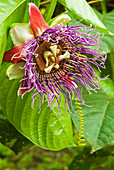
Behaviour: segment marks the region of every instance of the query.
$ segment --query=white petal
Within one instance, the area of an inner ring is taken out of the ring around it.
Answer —
[[[23,68],[25,64],[25,62],[18,62],[20,63],[10,65],[7,70],[6,73],[8,76],[10,80],[18,78],[24,77],[25,72],[25,68],[24,70]]]
[[[68,22],[69,21],[72,19],[66,14],[64,14],[59,16],[51,23],[50,27],[54,27],[59,24],[61,24],[61,27],[64,27]]]
[[[30,24],[19,23],[15,25],[10,31],[11,37],[13,41],[14,45],[19,46],[26,44],[27,42],[34,38],[34,34],[32,30],[29,25]]]

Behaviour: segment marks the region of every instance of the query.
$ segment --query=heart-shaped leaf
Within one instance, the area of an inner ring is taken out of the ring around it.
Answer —
[[[48,108],[47,103],[43,103],[41,108],[41,112],[39,114],[38,112],[39,110],[40,100],[39,96],[35,101],[34,108],[31,108],[32,97],[31,93],[26,94],[22,100],[22,98],[17,96],[17,91],[19,87],[19,80],[9,80],[5,73],[8,65],[10,65],[6,63],[4,63],[1,68],[0,73],[0,103],[7,118],[16,128],[19,131],[26,137],[34,143],[43,148],[49,149],[52,150],[59,150],[69,146],[75,146],[74,142],[73,141],[73,132],[71,118],[70,116],[66,115],[66,110],[65,112],[64,104],[61,104],[61,107],[62,117],[57,113],[52,113],[54,112]]]

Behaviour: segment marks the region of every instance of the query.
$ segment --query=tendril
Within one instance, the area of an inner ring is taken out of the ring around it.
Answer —
[[[76,100],[75,104],[77,105],[76,108],[78,109],[79,123],[79,136],[78,140],[79,138],[78,144],[79,146],[83,146],[86,145],[84,137],[84,127],[83,123],[84,125],[83,120],[84,120],[83,116],[82,112],[83,113],[81,105],[81,102],[80,104],[77,98],[74,100]]]

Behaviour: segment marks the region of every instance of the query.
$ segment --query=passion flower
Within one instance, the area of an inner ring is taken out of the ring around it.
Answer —
[[[18,91],[18,95],[24,95],[30,91],[32,91],[33,104],[37,97],[40,95],[40,102],[45,98],[48,103],[48,106],[53,110],[52,104],[56,101],[56,106],[60,114],[61,95],[63,94],[65,99],[65,105],[71,113],[70,104],[72,107],[72,96],[78,99],[80,103],[84,104],[82,97],[82,87],[84,86],[89,93],[92,90],[100,89],[98,79],[100,79],[93,69],[91,64],[96,65],[98,69],[102,68],[106,69],[104,63],[106,59],[106,54],[105,56],[103,52],[99,52],[98,47],[101,45],[100,40],[100,36],[96,34],[90,35],[92,30],[89,26],[81,25],[76,24],[70,27],[66,26],[63,26],[64,18],[62,23],[52,28],[49,27],[45,22],[40,12],[34,4],[30,4],[30,10],[32,14],[35,18],[34,22],[32,22],[31,27],[34,32],[35,38],[30,40],[17,51],[11,55],[11,50],[5,53],[3,61],[6,61],[15,63],[12,67],[8,69],[7,73],[9,78],[13,75],[13,79],[14,77],[20,77],[19,75],[17,76],[18,72],[23,71],[24,78]],[[18,64],[18,69],[16,76],[14,76],[13,74],[16,63]],[[41,21],[41,26],[38,20],[39,17]],[[21,64],[21,68],[19,67],[19,63]],[[38,22],[37,25],[35,22]]]

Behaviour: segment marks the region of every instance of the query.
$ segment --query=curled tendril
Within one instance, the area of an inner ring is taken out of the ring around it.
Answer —
[[[83,113],[81,105],[81,102],[80,104],[77,98],[74,100],[76,100],[75,104],[77,105],[76,108],[78,109],[79,121],[79,136],[78,140],[79,138],[78,145],[81,146],[85,146],[86,145],[84,137],[84,129],[83,120],[84,120],[83,116],[82,112]]]

